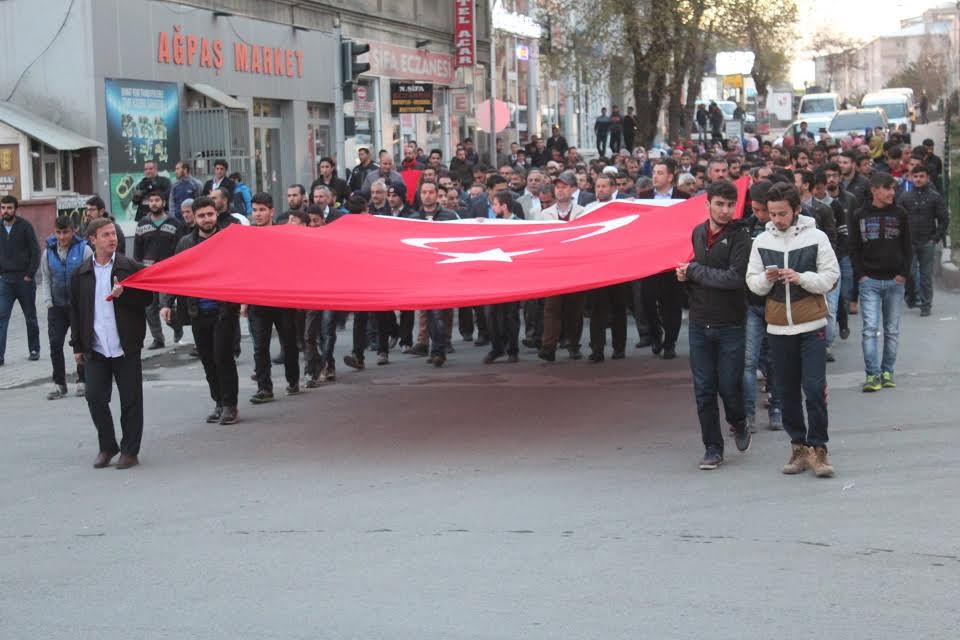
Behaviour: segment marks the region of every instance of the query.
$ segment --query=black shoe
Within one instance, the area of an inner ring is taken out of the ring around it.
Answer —
[[[516,363],[520,360],[518,354],[514,353],[515,354],[509,354],[508,357],[508,363]]]
[[[346,365],[351,367],[357,370],[363,370],[365,366],[362,356],[359,357],[355,354],[349,354],[343,357],[343,361]]]
[[[194,346],[188,354],[189,357],[198,358],[200,357],[199,351]]]
[[[305,383],[305,388],[312,389],[321,386],[317,379],[311,376],[308,376]]]
[[[734,426],[734,434],[735,444],[739,452],[745,452],[749,449],[752,439],[752,434],[750,429],[746,422]]]
[[[909,309],[913,309],[917,307],[916,301],[908,299],[906,300],[905,301],[906,307]]]
[[[29,354],[28,359],[31,361],[38,361],[40,356],[39,351],[31,351]]]
[[[485,364],[491,364],[497,360],[498,358],[503,357],[504,353],[495,351],[491,351],[484,357],[483,362]]]
[[[474,342],[474,339],[472,335],[464,335],[463,337],[462,335],[462,340],[466,342]]]
[[[579,348],[574,349],[569,349],[569,358],[572,360],[579,360],[583,357],[581,352]]]
[[[930,308],[922,308],[921,311],[920,316],[923,317],[929,317],[932,313]]]
[[[535,340],[525,338],[520,342],[525,348],[532,349],[537,348],[537,344]]]
[[[703,458],[699,465],[700,470],[714,470],[723,463],[723,455],[721,450],[712,447],[707,449]]]
[[[271,363],[276,365],[280,365],[284,364],[284,359],[282,355],[271,358]]]
[[[3,366],[4,364],[4,358],[2,357],[0,357],[0,366]]]
[[[297,383],[286,386],[286,393],[288,396],[293,395],[299,395],[302,391],[299,382]]]
[[[604,354],[601,352],[593,351],[588,357],[589,362],[594,363],[600,363],[604,361]]]
[[[224,425],[229,425],[236,424],[239,418],[238,415],[237,407],[233,406],[224,407],[224,409],[220,419],[219,424]]]
[[[650,344],[652,351],[653,355],[660,355],[664,347],[662,340],[658,338],[652,338]]]
[[[550,362],[555,361],[556,355],[555,350],[546,349],[541,348],[538,352],[538,357],[543,360]]]
[[[489,345],[490,343],[489,339],[485,337],[478,337],[478,339],[473,343],[477,347],[484,347]]]
[[[624,359],[625,357],[625,352],[621,351],[614,351],[612,355],[612,359],[615,360]]]
[[[664,360],[668,360],[676,358],[676,349],[674,345],[664,345],[662,353],[662,357]]]
[[[426,362],[428,365],[432,365],[435,357],[436,356],[430,355],[426,357]]]
[[[417,343],[410,348],[410,355],[418,357],[428,356],[429,350],[427,345],[421,343]]]
[[[160,340],[153,340],[153,341],[148,348],[148,350],[156,350],[165,348],[165,343]]]
[[[452,344],[447,344],[445,347],[445,352],[449,354],[450,353],[454,353],[455,351],[454,346],[453,348]]]
[[[254,404],[262,404],[272,402],[274,399],[274,394],[270,391],[263,390],[259,390],[250,398],[250,402]]]
[[[827,363],[831,363],[836,361],[835,357],[829,349],[826,352],[826,361]]]
[[[251,381],[257,382],[258,380],[256,373],[252,373],[250,377]]]
[[[635,344],[635,348],[644,348],[648,347],[652,345],[652,341],[648,336],[643,338],[639,339],[637,343]]]
[[[214,410],[207,416],[206,421],[208,423],[217,423],[220,421],[223,411],[223,406],[216,406]]]
[[[847,340],[850,334],[850,331],[848,327],[844,327],[839,330],[839,335],[842,340]]]
[[[442,367],[446,361],[446,357],[443,355],[438,355],[433,357],[432,364],[436,367]]]
[[[176,343],[180,343],[183,338],[184,334],[183,329],[181,328],[175,328],[174,331],[174,342]]]

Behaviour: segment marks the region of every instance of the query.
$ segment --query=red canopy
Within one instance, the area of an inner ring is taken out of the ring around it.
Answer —
[[[346,215],[327,227],[316,228],[288,225],[262,228],[233,225],[193,248],[138,272],[122,283],[130,287],[217,300],[304,309],[379,310],[453,308],[544,297],[636,280],[674,267],[691,256],[691,231],[708,216],[705,195],[665,207],[639,202],[615,201],[570,223],[501,222],[486,220],[440,223],[366,215]],[[739,181],[738,216],[743,209],[746,179]]]

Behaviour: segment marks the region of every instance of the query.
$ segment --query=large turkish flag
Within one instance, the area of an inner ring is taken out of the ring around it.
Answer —
[[[641,278],[676,266],[691,256],[691,231],[707,217],[706,197],[701,196],[659,207],[649,201],[613,201],[571,223],[475,220],[441,223],[366,215],[347,215],[328,226],[316,228],[288,225],[262,228],[232,225],[195,247],[149,267],[126,279],[124,286],[232,302],[305,309],[378,310],[453,308],[536,298],[590,289]],[[740,181],[738,211],[742,211],[746,181]]]

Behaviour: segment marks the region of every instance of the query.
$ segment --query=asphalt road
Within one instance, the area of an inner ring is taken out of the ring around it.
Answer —
[[[245,403],[252,388],[248,342],[241,363],[243,422],[230,428],[201,422],[210,405],[198,365],[181,354],[157,360],[146,376],[146,433],[140,467],[129,471],[91,469],[97,441],[82,399],[47,402],[40,386],[4,391],[2,415],[8,441],[0,458],[0,638],[336,638],[390,639],[619,638],[955,638],[960,624],[960,503],[956,449],[960,296],[938,292],[931,319],[908,311],[903,327],[897,389],[861,395],[862,362],[857,331],[835,349],[840,361],[830,367],[831,456],[838,473],[832,480],[780,475],[789,450],[785,434],[762,431],[746,455],[728,446],[728,463],[713,473],[696,470],[701,453],[684,337],[677,360],[665,362],[633,349],[625,361],[541,363],[527,352],[519,364],[480,365],[483,350],[462,343],[442,371],[402,355],[392,365],[355,372],[341,368],[340,383],[258,408]],[[342,332],[338,352],[349,347]]]

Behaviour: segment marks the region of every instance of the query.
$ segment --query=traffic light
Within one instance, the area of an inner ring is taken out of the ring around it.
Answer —
[[[370,70],[371,66],[366,62],[360,62],[356,59],[362,55],[366,54],[370,49],[370,45],[363,43],[357,43],[351,40],[342,40],[341,45],[342,75],[343,83],[344,101],[350,101],[353,97],[353,89],[356,81],[360,75]]]

